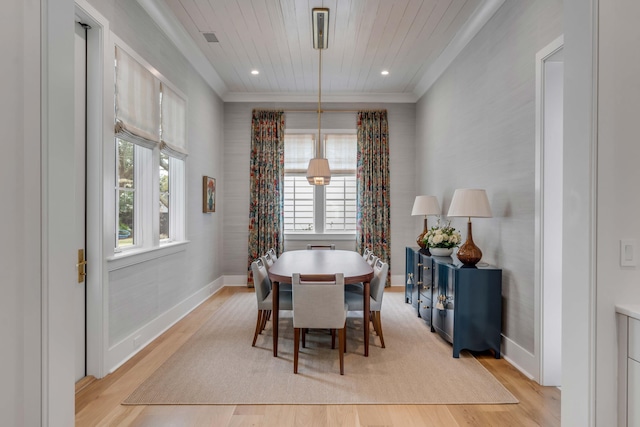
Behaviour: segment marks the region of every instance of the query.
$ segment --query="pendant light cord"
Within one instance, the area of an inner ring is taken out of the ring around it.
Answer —
[[[319,49],[319,76],[318,107],[318,135],[317,150],[316,154],[317,158],[322,158],[321,151],[321,140],[320,142],[321,134],[321,90],[322,82],[321,84],[322,78],[321,80],[322,72],[322,49]]]

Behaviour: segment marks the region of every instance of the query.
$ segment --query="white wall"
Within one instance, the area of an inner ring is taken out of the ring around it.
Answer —
[[[640,116],[640,58],[637,53],[640,40],[640,28],[637,21],[640,16],[640,3],[634,0],[599,1],[599,29],[597,151],[598,165],[597,196],[597,263],[596,320],[596,425],[614,425],[616,402],[617,349],[614,305],[618,303],[640,303],[640,267],[620,267],[620,239],[633,238],[640,242],[640,167],[640,141],[638,124]]]
[[[138,342],[143,345],[209,293],[207,286],[220,286],[221,281],[216,281],[222,275],[222,232],[223,216],[221,210],[211,214],[202,214],[202,177],[206,175],[217,179],[217,203],[222,205],[224,184],[222,147],[223,135],[223,103],[137,2],[121,0],[102,1],[90,0],[91,4],[109,21],[111,31],[180,90],[187,98],[187,146],[189,153],[186,163],[186,216],[188,244],[174,250],[158,252],[158,256],[144,257],[143,262],[113,261],[106,262],[107,281],[104,285],[108,296],[106,317],[106,338],[108,353],[105,359],[106,371],[111,370],[138,348],[134,343],[134,338],[139,337]],[[110,228],[105,226],[105,242],[110,241]],[[110,194],[105,194],[105,206],[111,206]],[[107,244],[105,257],[112,255],[112,250]],[[109,137],[105,144],[111,146],[114,142]],[[112,170],[109,164],[105,170]]]
[[[225,223],[224,240],[225,244],[224,271],[226,275],[246,275],[248,266],[249,165],[251,128],[251,113],[253,108],[277,109],[317,109],[317,104],[277,103],[225,103],[225,152],[224,156],[225,168],[225,192],[224,207]],[[413,158],[415,150],[415,104],[339,104],[323,103],[323,109],[357,110],[362,109],[387,109],[389,125],[391,206],[391,266],[392,275],[404,275],[404,246],[415,246],[415,238],[422,229],[410,215],[415,194],[415,179],[417,173],[413,166]],[[323,114],[322,127],[328,129],[356,129],[356,113],[331,113]],[[317,115],[312,113],[287,113],[285,117],[285,127],[292,129],[317,129]],[[402,281],[393,285],[403,285]]]
[[[0,51],[5,59],[0,62],[0,89],[6,100],[0,104],[0,128],[4,129],[2,148],[4,163],[0,171],[0,198],[3,202],[0,211],[0,221],[3,225],[5,244],[0,247],[0,340],[3,349],[0,366],[0,411],[3,424],[16,426],[41,424],[41,328],[40,305],[41,301],[40,278],[41,268],[40,243],[40,29],[29,24],[34,16],[40,16],[40,3],[9,0],[3,3],[3,11],[0,15]]]
[[[532,364],[534,357],[534,247],[535,111],[535,57],[537,52],[562,33],[562,15],[561,2],[554,0],[531,2],[506,2],[488,22],[424,96],[418,101],[416,114],[418,146],[415,164],[419,172],[418,189],[420,193],[437,195],[446,214],[455,188],[486,188],[494,218],[473,220],[474,240],[483,252],[483,260],[503,269],[503,333],[518,352],[519,356],[505,348],[505,353],[521,366]],[[451,224],[465,234],[465,220],[455,218]]]

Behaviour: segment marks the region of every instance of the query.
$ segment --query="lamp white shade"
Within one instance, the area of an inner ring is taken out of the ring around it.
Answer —
[[[309,184],[314,185],[329,185],[331,177],[331,173],[328,160],[325,158],[312,158],[309,163],[306,176]]]
[[[415,198],[413,206],[411,216],[421,215],[440,215],[441,211],[438,200],[435,196],[425,195],[420,195]]]
[[[451,202],[447,216],[450,217],[492,217],[492,213],[486,193],[485,189],[456,189]]]

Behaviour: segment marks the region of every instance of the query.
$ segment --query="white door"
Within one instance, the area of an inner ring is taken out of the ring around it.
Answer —
[[[86,30],[77,22],[75,28],[75,89],[74,93],[75,101],[75,129],[74,133],[75,143],[76,198],[75,213],[76,220],[74,233],[69,233],[70,236],[77,236],[76,248],[84,253],[86,234],[85,228],[86,220],[86,156],[86,50]],[[75,382],[86,376],[86,292],[84,276],[78,274],[78,279],[74,285],[75,289],[74,297],[75,301]],[[82,271],[84,266],[79,264],[78,271]],[[85,254],[82,259],[87,259]]]

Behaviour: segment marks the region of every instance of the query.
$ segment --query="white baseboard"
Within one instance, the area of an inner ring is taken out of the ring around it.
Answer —
[[[539,373],[537,358],[534,355],[513,341],[503,335],[502,338],[502,357],[531,380],[538,381]]]
[[[224,286],[242,286],[246,287],[247,285],[247,275],[226,275],[222,277],[224,281]]]
[[[391,278],[391,286],[405,286],[405,275],[403,274],[401,275],[392,275]]]
[[[183,318],[224,286],[223,276],[221,276],[170,309],[107,350],[104,372],[113,372],[132,357],[163,333]]]

